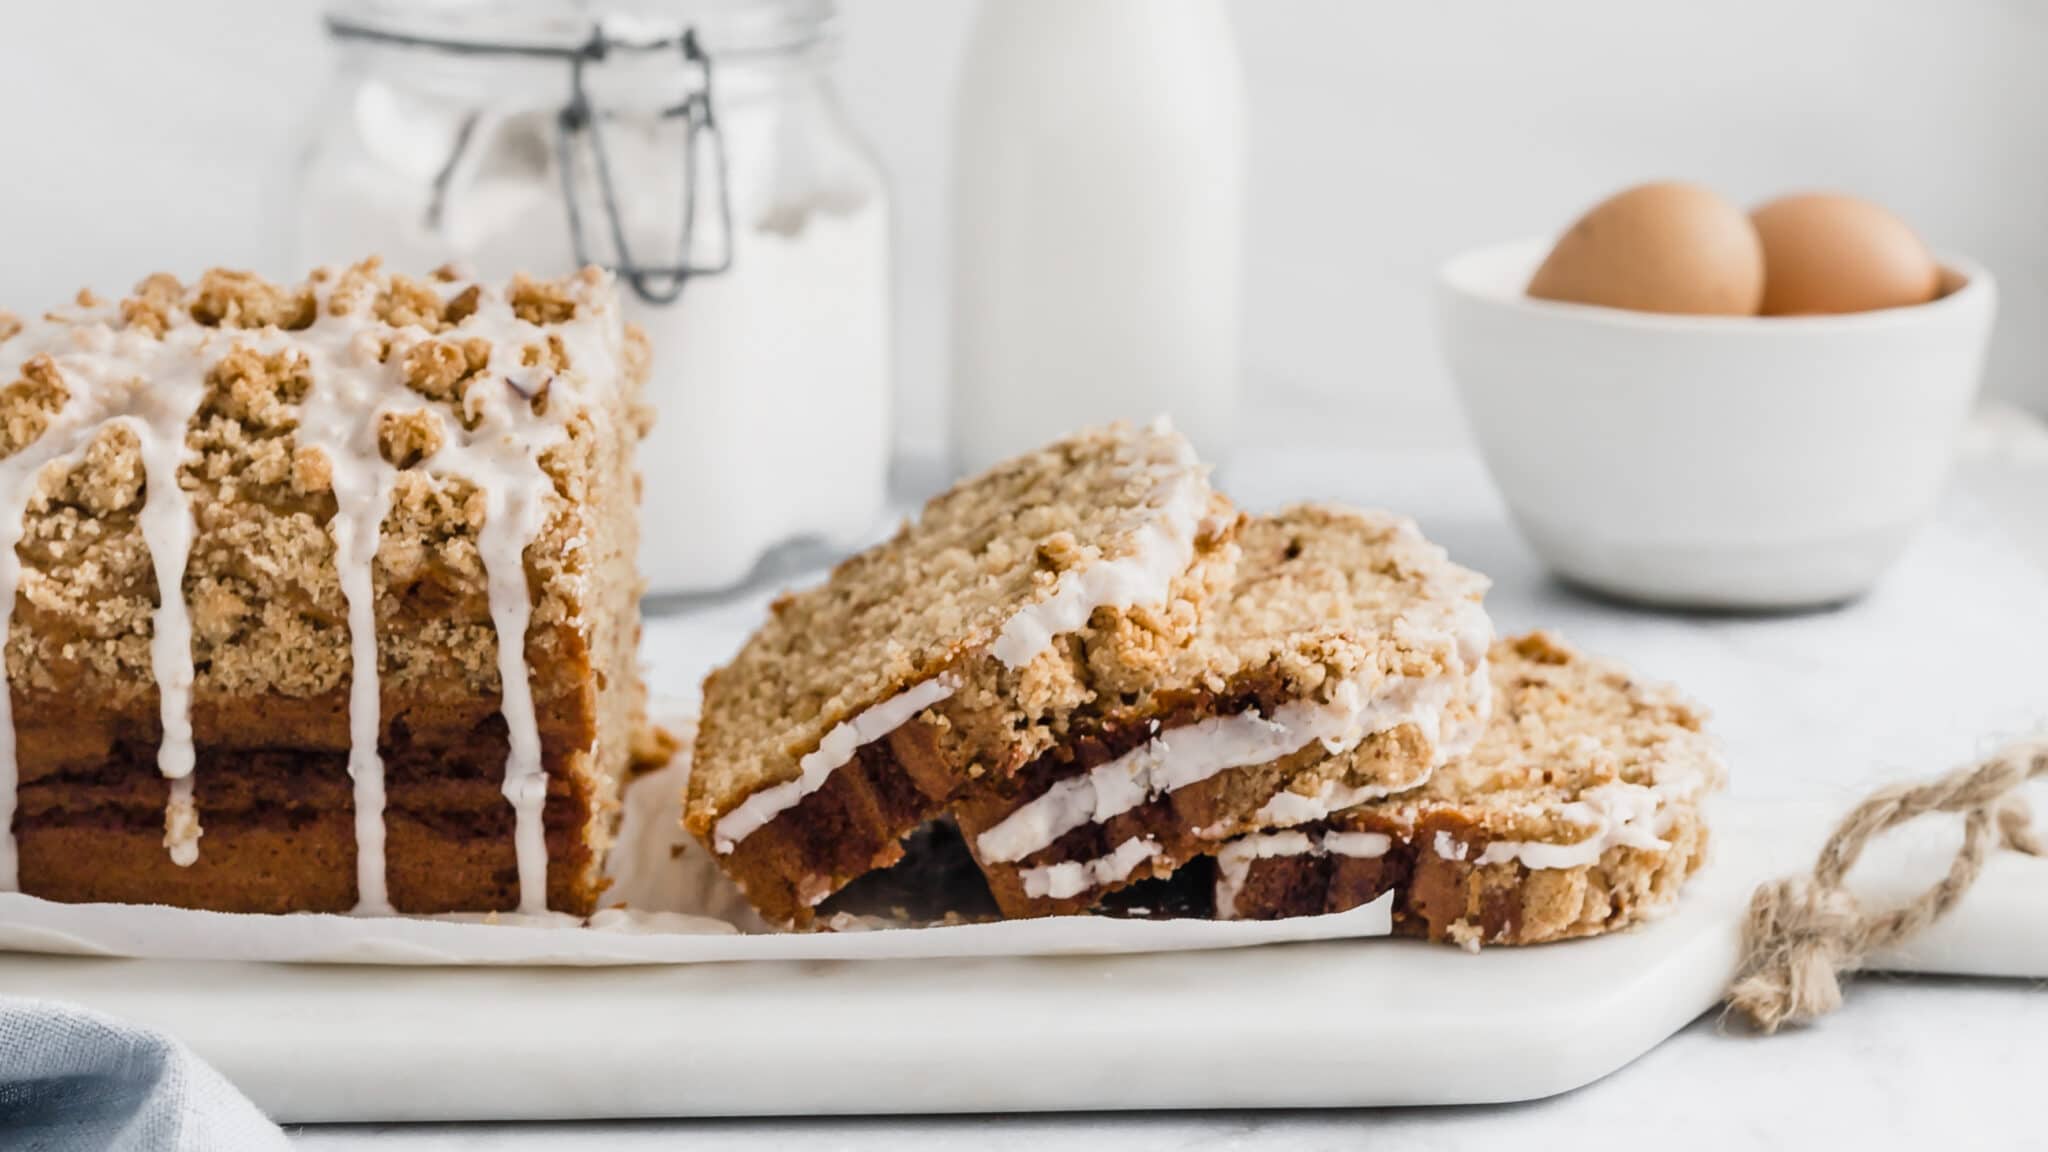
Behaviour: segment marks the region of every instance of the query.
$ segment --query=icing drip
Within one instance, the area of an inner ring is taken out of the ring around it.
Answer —
[[[139,524],[152,561],[159,601],[152,615],[151,663],[159,695],[161,735],[158,753],[159,772],[171,781],[164,844],[175,864],[187,868],[197,861],[202,830],[194,804],[192,772],[195,764],[190,712],[194,672],[191,650],[191,621],[182,589],[194,533],[190,503],[178,479],[185,453],[186,430],[205,390],[199,373],[185,371],[169,383],[152,381],[153,387],[137,394],[154,400],[148,420],[123,419],[138,434],[146,484]]]
[[[381,706],[376,625],[374,565],[396,472],[383,458],[376,436],[381,414],[405,401],[409,392],[377,366],[374,342],[356,339],[341,348],[339,365],[314,364],[315,374],[324,386],[311,391],[300,408],[297,436],[300,444],[319,448],[329,460],[336,512],[329,522],[339,583],[347,607],[351,672],[349,704],[350,746],[348,769],[352,781],[357,858],[357,915],[392,914],[386,878],[384,769],[378,745],[381,732]]]
[[[519,911],[527,915],[546,912],[547,861],[543,817],[547,785],[527,666],[524,642],[532,609],[524,565],[524,546],[538,530],[541,508],[531,492],[487,488],[487,514],[478,542],[487,575],[490,610],[498,640],[497,662],[501,683],[501,711],[508,729],[509,754],[504,772],[503,793],[515,810],[515,843],[520,889]]]
[[[193,534],[189,501],[179,482],[187,428],[205,393],[203,354],[215,343],[212,330],[200,331],[173,355],[169,346],[141,332],[113,330],[109,311],[102,309],[27,329],[0,347],[9,380],[31,357],[48,356],[66,385],[68,398],[37,439],[0,464],[0,606],[0,623],[9,627],[22,573],[15,550],[25,530],[26,510],[43,467],[84,450],[104,426],[119,422],[136,436],[145,475],[144,503],[139,519],[158,585],[159,604],[152,614],[151,664],[158,686],[162,736],[158,757],[159,771],[171,781],[164,843],[175,863],[187,867],[197,859],[200,828],[193,801],[190,693],[194,677],[190,651],[190,620],[183,597],[183,573]],[[18,888],[18,857],[12,826],[19,796],[11,689],[0,692],[0,750],[0,891]]]
[[[390,490],[389,478],[380,478],[345,495],[337,482],[337,513],[329,524],[335,543],[340,585],[347,605],[351,652],[349,772],[352,780],[357,851],[358,914],[390,914],[385,867],[385,791],[380,751],[381,709],[375,616],[374,560]]]
[[[184,776],[172,779],[166,811],[164,844],[173,863],[181,867],[189,867],[198,860],[198,840],[203,831],[199,823],[194,797],[194,781],[189,773]]]

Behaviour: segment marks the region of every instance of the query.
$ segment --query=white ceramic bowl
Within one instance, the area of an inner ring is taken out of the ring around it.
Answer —
[[[1544,560],[1568,580],[1611,595],[1664,605],[1716,609],[1788,609],[1839,603],[1867,590],[1934,506],[1977,388],[1995,311],[1996,285],[1985,270],[1961,260],[1946,263],[1948,294],[1922,306],[1838,316],[1775,318],[1667,316],[1528,299],[1523,289],[1550,244],[1540,239],[1468,253],[1446,264],[1441,277],[1442,336],[1464,406],[1493,477],[1522,529]]]

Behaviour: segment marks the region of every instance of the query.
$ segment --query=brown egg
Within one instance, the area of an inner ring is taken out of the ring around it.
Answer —
[[[1589,210],[1560,238],[1526,289],[1530,297],[1650,312],[1689,314],[1754,315],[1764,292],[1764,252],[1748,216],[1711,190],[1689,184],[1669,182],[1642,185],[1619,193]]]
[[[1902,220],[1878,205],[1846,195],[1806,194],[1778,198],[1757,208],[1751,215],[1765,250],[1765,290],[1762,311],[1769,315],[1854,312],[1914,305],[1932,300],[1939,291],[1941,272],[1922,240]]]

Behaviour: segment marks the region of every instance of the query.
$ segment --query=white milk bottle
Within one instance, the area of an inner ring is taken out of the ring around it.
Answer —
[[[952,431],[955,467],[970,471],[1088,423],[1169,415],[1208,458],[1218,459],[1228,444],[1239,377],[1240,273],[1244,183],[1244,119],[1241,69],[1222,0],[989,0],[971,33],[959,89],[953,285]]]

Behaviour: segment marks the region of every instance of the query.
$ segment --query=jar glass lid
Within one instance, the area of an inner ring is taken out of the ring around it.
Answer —
[[[725,273],[733,259],[729,172],[715,94],[718,60],[789,57],[821,39],[833,10],[830,0],[604,0],[602,5],[572,0],[351,0],[330,8],[326,22],[335,38],[386,55],[412,58],[411,79],[462,98],[462,123],[437,182],[458,170],[480,122],[541,112],[553,117],[552,143],[576,262],[607,266],[646,304],[674,304],[691,278]],[[629,132],[671,132],[682,178],[672,249],[659,255],[631,244],[620,193],[629,181],[615,170],[608,138],[625,123]],[[716,239],[704,255],[697,241],[701,231]]]
[[[671,43],[685,30],[693,30],[706,51],[717,55],[798,52],[826,37],[835,13],[832,0],[334,0],[326,9],[329,26],[356,28],[396,39],[415,38],[445,43],[522,47],[544,50],[572,49],[587,43],[597,30],[615,47]]]

